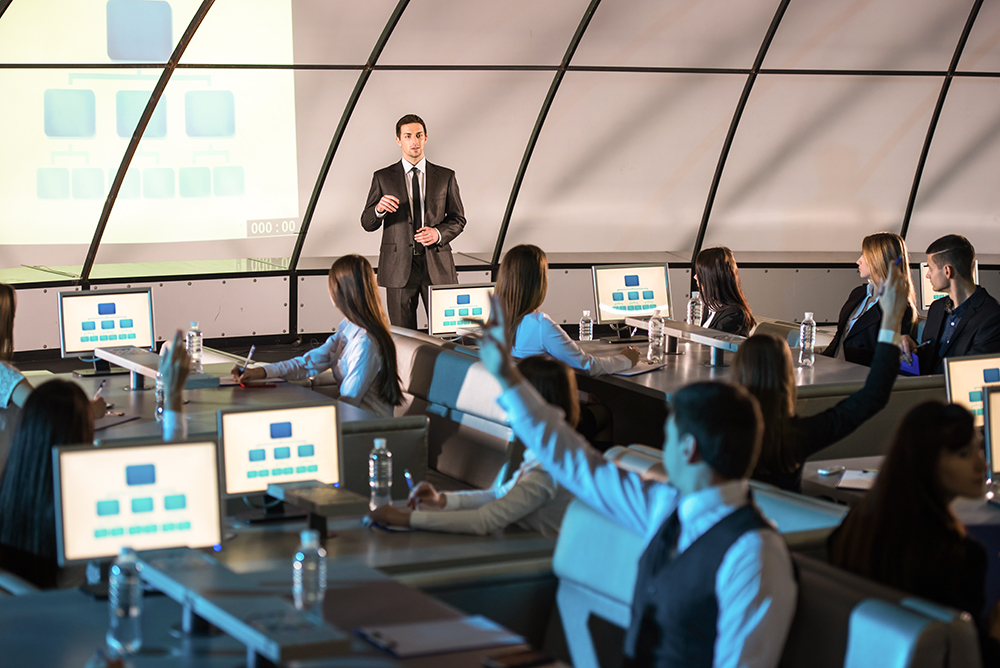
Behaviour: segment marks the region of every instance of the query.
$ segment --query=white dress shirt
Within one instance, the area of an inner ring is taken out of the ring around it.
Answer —
[[[489,489],[454,492],[443,492],[447,500],[444,510],[417,510],[410,514],[411,527],[436,531],[485,535],[513,524],[551,538],[557,537],[565,511],[573,497],[566,489],[558,485],[530,453],[526,451],[525,460],[509,481],[502,485],[495,485]]]
[[[366,330],[344,318],[338,326],[335,334],[329,337],[325,343],[302,356],[278,363],[263,365],[268,378],[279,377],[294,380],[314,377],[328,369],[332,370],[334,379],[339,383],[340,398],[346,402],[384,417],[392,417],[394,408],[380,396],[378,391],[372,384],[382,365],[381,355]]]
[[[497,402],[504,408],[513,431],[559,484],[612,520],[645,537],[647,545],[676,507],[681,524],[678,549],[682,552],[719,521],[749,501],[747,481],[737,481],[681,497],[677,489],[667,484],[643,480],[638,474],[619,469],[614,463],[606,460],[563,420],[561,411],[548,405],[526,381],[503,393]],[[716,591],[719,608],[714,664],[717,668],[772,668],[778,665],[795,609],[797,588],[790,557],[782,539],[776,531],[764,530],[745,533],[729,548],[716,575]]]
[[[519,358],[546,353],[575,369],[580,370],[591,376],[614,374],[631,368],[631,361],[623,355],[593,356],[583,351],[546,313],[534,312],[524,316],[517,329],[512,355]]]

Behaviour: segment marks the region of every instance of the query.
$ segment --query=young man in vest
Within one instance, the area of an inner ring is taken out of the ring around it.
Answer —
[[[795,609],[797,590],[791,560],[782,538],[753,503],[747,480],[759,454],[763,425],[757,401],[742,388],[722,383],[699,383],[686,387],[671,397],[671,414],[665,425],[664,462],[671,484],[646,481],[606,460],[564,421],[561,411],[542,400],[514,367],[506,347],[500,305],[494,302],[479,356],[504,389],[499,400],[516,435],[537,457],[556,480],[583,501],[625,527],[646,537],[646,548],[640,563],[624,650],[626,666],[774,668],[778,664]]]

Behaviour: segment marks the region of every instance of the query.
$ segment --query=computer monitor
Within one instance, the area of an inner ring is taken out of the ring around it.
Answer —
[[[601,324],[615,324],[624,322],[626,317],[637,317],[650,316],[659,308],[667,318],[671,316],[668,276],[668,266],[664,263],[644,263],[624,265],[601,265],[593,266],[593,284],[597,311],[596,323]]]
[[[266,409],[227,408],[218,412],[219,456],[223,498],[229,498],[265,492],[270,483],[313,481],[334,485],[341,482],[340,424],[337,404],[333,402]]]
[[[1000,385],[1000,354],[945,358],[945,376],[948,401],[961,405],[969,409],[975,417],[977,426],[984,426],[984,387]]]
[[[991,481],[996,482],[1000,481],[1000,386],[985,387],[983,400],[985,429],[985,449],[989,473]]]
[[[928,269],[928,262],[923,262],[920,266],[921,277],[920,290],[920,297],[923,310],[928,310],[933,302],[939,299],[947,296],[947,293],[941,292],[935,292],[926,276]],[[978,260],[974,260],[973,265],[973,280],[977,285],[979,281],[978,266]]]
[[[113,557],[125,546],[138,550],[190,547],[197,548],[219,544],[221,540],[221,521],[216,442],[200,441],[137,445],[123,444],[99,447],[91,445],[58,446],[53,448],[57,557],[60,565]]]
[[[91,357],[95,349],[122,346],[132,346],[152,350],[155,344],[153,324],[152,288],[147,287],[115,290],[63,291],[58,294],[61,357]],[[98,375],[111,372],[108,363],[103,360],[96,360],[94,373]]]
[[[433,336],[454,336],[460,328],[471,328],[480,327],[488,320],[490,313],[490,297],[494,291],[495,283],[481,283],[477,284],[433,285],[429,287],[428,302],[429,321],[428,326],[429,334]]]

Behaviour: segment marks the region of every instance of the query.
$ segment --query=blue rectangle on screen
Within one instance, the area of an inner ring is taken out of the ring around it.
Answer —
[[[284,447],[274,448],[274,458],[277,460],[290,458],[291,454],[290,447]]]
[[[249,451],[249,461],[253,462],[265,460],[266,456],[266,449],[253,449]]]
[[[314,444],[309,444],[307,445],[302,445],[298,446],[297,453],[299,457],[309,457],[314,456],[315,452]]]
[[[98,305],[98,315],[116,315],[116,307],[115,303],[102,303]]]
[[[139,513],[152,512],[153,508],[153,499],[150,497],[145,497],[141,498],[132,499],[131,508],[133,513]]]
[[[644,290],[642,293],[642,298],[648,300],[654,299],[654,292],[651,290]]]
[[[455,315],[455,310],[453,309],[446,309],[444,312],[445,317],[454,317]]]
[[[615,301],[623,301],[624,299],[624,293],[622,292],[613,292],[612,295],[612,300]]]
[[[464,309],[459,309],[459,316],[468,316],[469,314],[469,309],[467,308],[462,308]]]
[[[235,104],[233,91],[224,90],[214,90],[212,91],[189,91],[185,93],[185,124],[186,134],[190,137],[232,137],[235,133]]]
[[[122,328],[129,328],[133,327],[133,320],[131,319],[123,319],[119,321],[119,326]]]
[[[474,307],[472,310],[472,314],[475,315],[482,315],[483,313],[483,309],[479,307]]]
[[[631,300],[638,300],[639,298],[639,292],[637,291],[629,291],[628,294],[628,299]]]
[[[974,403],[983,402],[983,391],[970,391],[969,398],[970,402]]]
[[[164,506],[165,510],[177,510],[186,508],[186,496],[183,494],[178,494],[176,495],[169,495],[164,498]]]
[[[283,438],[290,438],[292,435],[292,427],[291,422],[282,422],[278,423],[272,423],[270,426],[270,435],[272,439]]]
[[[128,486],[140,485],[155,484],[156,480],[155,465],[151,464],[135,465],[126,467],[126,482]]]
[[[96,505],[97,507],[97,512],[98,516],[110,516],[119,514],[119,502],[116,500],[109,500],[105,501],[98,501]]]
[[[92,331],[96,329],[96,323],[92,322],[83,322],[82,325],[82,330],[85,331]]]
[[[471,296],[466,294],[462,295],[457,295],[456,300],[457,304],[470,304],[471,300]]]
[[[638,275],[626,275],[624,278],[626,287],[635,287],[639,286],[639,279]]]
[[[113,320],[102,320],[101,323],[101,329],[105,330],[114,329],[115,324]]]
[[[991,368],[989,369],[985,369],[983,373],[984,377],[984,382],[989,383],[996,383],[1000,382],[1000,368]]]

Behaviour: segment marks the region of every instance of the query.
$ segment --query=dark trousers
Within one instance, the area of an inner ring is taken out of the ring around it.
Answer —
[[[432,284],[427,270],[426,255],[413,255],[411,270],[407,284],[401,288],[386,288],[386,301],[387,313],[391,324],[415,330],[417,326],[416,312],[419,298],[422,296],[426,315],[428,306],[428,288]]]

